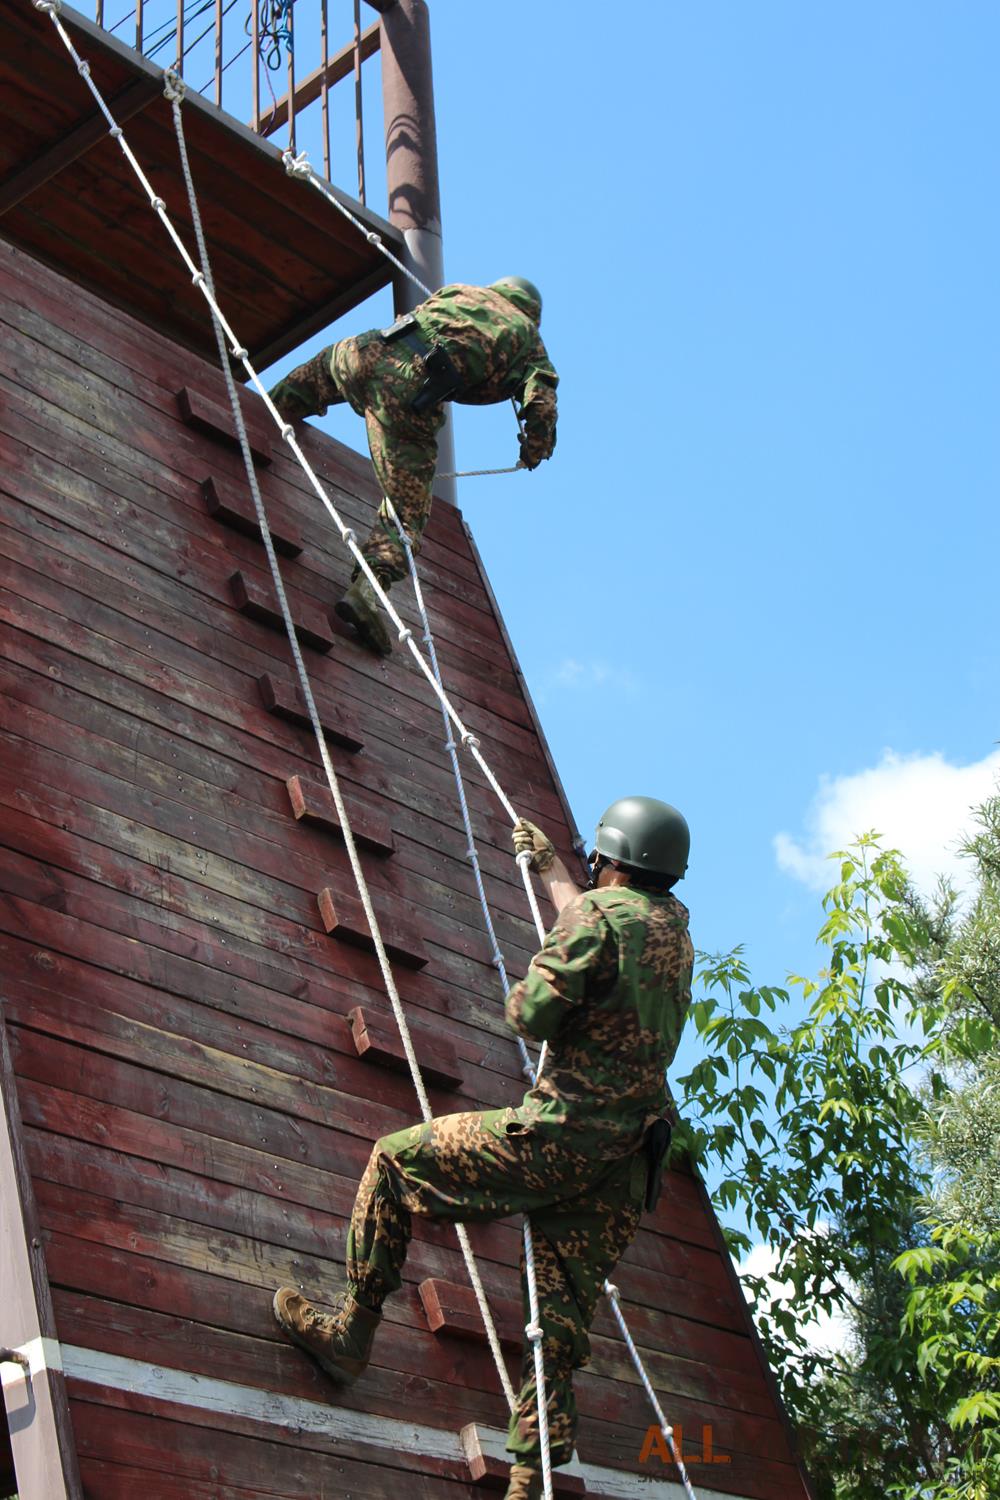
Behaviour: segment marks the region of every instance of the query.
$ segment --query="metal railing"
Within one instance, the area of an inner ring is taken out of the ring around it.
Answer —
[[[247,123],[263,137],[287,131],[287,146],[296,151],[304,127],[312,150],[322,154],[324,176],[331,181],[334,169],[343,178],[353,157],[359,201],[366,203],[363,63],[380,51],[380,20],[363,29],[362,0],[119,0],[123,15],[112,0],[96,0],[96,23],[159,65],[175,67],[187,86]],[[331,22],[351,39],[332,51]],[[353,78],[353,101],[343,89],[334,96],[335,85]],[[385,9],[384,0],[366,0],[372,10]]]

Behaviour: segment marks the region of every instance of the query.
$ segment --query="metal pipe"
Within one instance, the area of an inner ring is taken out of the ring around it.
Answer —
[[[428,9],[425,0],[396,0],[384,10],[381,24],[382,78],[387,168],[388,218],[403,231],[405,246],[403,258],[424,283],[436,289],[444,283],[444,268]],[[452,410],[446,406],[447,417],[438,439],[438,470],[448,472],[455,470]],[[394,282],[394,298],[397,314],[409,311],[419,300],[419,294],[407,279],[398,275]],[[450,504],[457,504],[454,480],[435,482],[435,492]]]
[[[177,69],[179,76],[183,78],[184,60],[184,0],[177,0]]]
[[[104,0],[97,0],[95,17],[97,25],[103,28],[104,22]]]
[[[354,0],[354,66],[357,168],[359,201],[364,205],[366,202],[365,187],[363,113],[363,105],[361,43],[361,19],[360,0]]]
[[[328,76],[329,54],[328,19],[328,0],[322,0],[321,9],[322,55],[322,75],[321,98],[324,174],[327,180],[331,180],[330,129],[329,112],[329,83]]]
[[[288,148],[293,154],[296,149],[296,120],[295,87],[294,38],[294,4],[290,4],[287,11],[288,25],[288,84],[289,114],[288,118],[289,128]]]
[[[216,22],[215,29],[215,104],[221,108],[222,102],[223,46],[223,25],[224,17],[223,0],[216,0],[215,13]]]
[[[259,74],[260,58],[259,35],[259,7],[258,0],[252,0],[252,50],[253,54],[252,87],[253,129],[259,133],[261,124],[260,113],[260,81]]]
[[[143,49],[143,0],[136,0],[136,35],[135,50],[141,53]]]

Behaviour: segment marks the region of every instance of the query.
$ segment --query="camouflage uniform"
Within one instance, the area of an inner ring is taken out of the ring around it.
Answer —
[[[550,1042],[543,1076],[518,1107],[449,1115],[378,1140],[358,1191],[346,1245],[349,1288],[362,1303],[376,1308],[399,1286],[414,1212],[439,1220],[475,1223],[528,1212],[533,1229],[547,1388],[552,1463],[569,1462],[577,1428],[571,1374],[590,1357],[588,1332],[602,1286],[635,1235],[640,1219],[647,1167],[641,1145],[648,1123],[663,1113],[666,1071],[676,1048],[690,996],[692,953],[686,910],[672,895],[653,895],[636,888],[607,888],[581,894],[565,907],[525,977],[507,996],[507,1020],[524,1038]],[[522,1463],[539,1462],[539,1448],[533,1360],[526,1346],[520,1391],[509,1429],[508,1447]]]
[[[389,497],[417,549],[430,512],[437,453],[436,435],[445,418],[441,402],[418,414],[410,406],[425,380],[423,358],[401,341],[387,342],[374,330],[332,345],[292,372],[271,393],[279,409],[288,415],[324,414],[329,404],[344,400],[365,419],[372,460],[383,493]],[[550,455],[555,445],[557,377],[532,318],[508,297],[492,289],[455,284],[443,288],[413,310],[417,333],[427,345],[437,344],[446,351],[460,376],[461,386],[451,399],[463,404],[492,404],[512,397],[519,402],[527,437],[521,455],[531,467]],[[389,582],[406,575],[405,553],[383,509],[362,550],[368,562]]]

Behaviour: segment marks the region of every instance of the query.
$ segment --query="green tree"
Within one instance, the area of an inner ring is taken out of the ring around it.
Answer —
[[[806,1447],[821,1495],[842,1500],[875,1500],[891,1493],[933,1495],[968,1449],[941,1398],[939,1371],[921,1355],[927,1332],[896,1262],[901,1252],[934,1253],[930,1228],[921,1223],[922,1206],[933,1187],[933,1168],[917,1149],[949,1091],[943,1067],[969,1047],[969,1028],[959,1022],[931,974],[954,937],[946,910],[937,923],[913,894],[898,856],[867,835],[838,855],[840,879],[826,897],[819,939],[827,958],[816,979],[792,975],[787,988],[753,985],[739,951],[705,961],[693,1016],[706,1053],[685,1079],[686,1117],[677,1145],[723,1166],[715,1201],[725,1217],[741,1216],[748,1228],[728,1232],[734,1252],[749,1250],[751,1230],[773,1252],[773,1278],[749,1278],[756,1320]],[[822,1355],[811,1346],[803,1312],[840,1314],[852,1327],[851,1347],[844,1354]]]

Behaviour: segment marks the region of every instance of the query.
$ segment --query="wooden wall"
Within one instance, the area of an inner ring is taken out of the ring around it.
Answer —
[[[506,1425],[494,1368],[467,1315],[464,1271],[451,1230],[417,1224],[403,1293],[391,1302],[369,1376],[340,1396],[271,1323],[272,1288],[293,1280],[321,1298],[340,1286],[346,1216],[373,1139],[418,1117],[409,1080],[377,1059],[396,1044],[310,733],[298,724],[287,643],[274,624],[262,545],[233,524],[247,504],[237,451],[213,428],[224,393],[220,374],[3,243],[0,247],[0,555],[4,640],[0,670],[0,928],[2,991],[87,1495],[120,1497],[389,1496],[405,1471],[413,1497],[481,1493],[446,1442],[436,1458],[400,1451],[392,1418],[439,1430],[453,1445],[464,1424]],[[423,1058],[443,1071],[431,1099],[438,1112],[516,1101],[522,1082],[482,932],[436,706],[407,657],[383,664],[361,651],[326,609],[348,578],[347,554],[297,471],[256,423],[263,489],[289,556],[283,566],[346,793]],[[684,1428],[696,1487],[762,1500],[806,1493],[699,1184],[677,1173],[617,1275],[665,1408]],[[444,675],[514,803],[570,849],[566,817],[460,514],[437,506],[421,562]],[[583,1464],[600,1469],[671,1478],[665,1463],[638,1459],[651,1416],[608,1312],[600,1312],[591,1368],[578,1378]],[[490,896],[512,975],[521,973],[535,945],[504,818],[471,761],[464,767]],[[345,516],[364,530],[376,499],[367,462],[314,431],[307,449]],[[484,1278],[511,1343],[519,1338],[516,1223],[474,1231]],[[203,1387],[167,1381],[157,1396],[94,1372],[128,1369],[125,1359],[274,1398],[270,1418],[250,1401],[212,1412],[184,1395]],[[359,1057],[348,1016],[362,1006],[373,1048]],[[716,1462],[706,1465],[700,1439],[710,1424]],[[424,1303],[440,1309],[445,1328],[431,1332]],[[316,1431],[294,1413],[330,1413]]]

